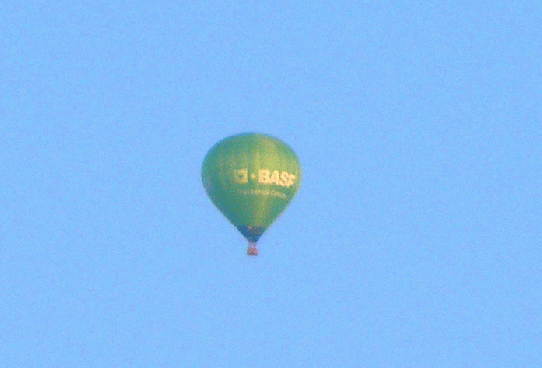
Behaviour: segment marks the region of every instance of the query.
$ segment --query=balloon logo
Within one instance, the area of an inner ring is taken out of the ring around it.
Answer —
[[[301,170],[297,156],[289,146],[276,138],[266,135],[254,133],[243,133],[225,138],[213,146],[205,156],[202,167],[202,179],[203,185],[210,199],[220,211],[241,233],[250,242],[246,254],[254,256],[258,255],[257,241],[265,231],[277,218],[288,205],[298,189],[301,175]]]

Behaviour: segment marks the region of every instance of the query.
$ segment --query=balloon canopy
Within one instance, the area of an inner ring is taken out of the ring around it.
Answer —
[[[242,133],[224,139],[213,146],[209,151],[204,159],[202,167],[202,181],[206,191],[211,200],[227,219],[240,231],[250,244],[247,254],[252,255],[258,255],[256,243],[265,230],[270,226],[288,205],[299,187],[301,171],[297,157],[290,147],[276,138],[267,135],[254,133]]]

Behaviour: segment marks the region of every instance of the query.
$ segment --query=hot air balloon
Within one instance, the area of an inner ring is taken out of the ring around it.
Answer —
[[[220,211],[241,233],[249,242],[247,254],[253,256],[258,255],[257,242],[264,232],[277,218],[288,205],[299,187],[301,171],[298,159],[290,147],[278,139],[267,135],[254,133],[243,133],[225,138],[214,145],[205,156],[202,167],[202,179],[203,185],[210,199]]]

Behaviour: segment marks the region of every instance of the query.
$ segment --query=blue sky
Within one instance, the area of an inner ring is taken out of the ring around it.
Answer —
[[[542,67],[542,4],[536,0],[517,3],[480,1],[396,2],[159,1],[8,1],[0,8],[0,367],[542,367],[542,165]],[[201,162],[208,149],[221,138],[248,130],[277,136],[297,151],[303,170],[300,190],[286,211],[260,240],[260,257],[246,257],[244,239],[211,204],[201,185]]]

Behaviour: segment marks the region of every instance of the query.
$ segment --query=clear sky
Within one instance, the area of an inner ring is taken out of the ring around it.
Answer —
[[[542,3],[538,1],[220,1],[11,1],[0,4],[0,368],[68,367],[542,367]],[[245,256],[246,241],[211,204],[201,184],[201,161],[210,147],[224,137],[249,130],[277,136],[297,151],[303,170],[300,189],[287,210],[262,236],[258,258]]]

